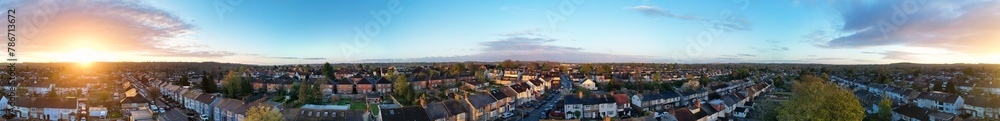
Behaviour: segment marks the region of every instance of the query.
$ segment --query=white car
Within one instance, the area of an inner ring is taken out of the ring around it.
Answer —
[[[508,113],[510,112],[506,113],[503,113],[503,118],[509,118],[513,116],[513,113]]]
[[[210,118],[206,115],[200,115],[200,118],[204,121],[210,120],[208,119]]]

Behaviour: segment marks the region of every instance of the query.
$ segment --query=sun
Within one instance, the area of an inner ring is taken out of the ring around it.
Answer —
[[[67,61],[71,62],[75,62],[82,66],[88,66],[92,63],[99,60],[100,59],[105,56],[105,55],[94,50],[89,48],[81,48],[69,53]]]

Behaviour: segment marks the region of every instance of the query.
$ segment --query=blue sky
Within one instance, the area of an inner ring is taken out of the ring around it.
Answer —
[[[29,12],[15,14],[20,16],[51,15],[50,20],[26,20],[28,24],[51,26],[27,27],[40,33],[26,37],[24,60],[44,62],[80,60],[61,56],[84,48],[96,50],[93,55],[104,55],[91,61],[213,61],[258,64],[290,64],[303,63],[463,61],[542,60],[569,62],[645,62],[668,63],[811,63],[856,64],[906,62],[935,63],[994,63],[1000,61],[1000,49],[992,49],[1000,43],[1000,25],[988,21],[1000,19],[1000,15],[989,13],[1000,9],[998,1],[935,1],[913,0],[887,1],[692,1],[670,0],[630,1],[531,1],[525,0],[503,1],[398,1],[384,0],[362,1],[324,1],[318,0],[296,1],[260,0],[231,3],[221,0],[123,1],[111,0],[58,3],[47,1],[16,1],[0,2],[0,6]],[[368,33],[369,40],[356,42],[358,35]],[[94,20],[74,23],[69,19]],[[30,9],[49,10],[54,12],[37,12]],[[77,29],[65,26],[82,26]],[[90,44],[65,44],[76,42]]]

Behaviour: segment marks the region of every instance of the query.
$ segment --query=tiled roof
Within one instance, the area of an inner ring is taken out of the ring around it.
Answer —
[[[929,120],[929,116],[927,115],[929,111],[925,110],[927,109],[920,108],[915,105],[911,104],[907,104],[909,105],[904,105],[895,109],[892,110],[893,112],[898,113],[905,116],[922,120],[926,121]]]
[[[477,95],[472,95],[468,96],[468,100],[471,105],[475,107],[484,107],[492,103],[497,101],[491,96],[486,94],[475,94]]]
[[[75,98],[38,98],[30,99],[24,98],[26,99],[21,99],[15,100],[14,106],[22,107],[43,108],[53,108],[72,109],[76,109],[77,103],[77,99]]]
[[[402,107],[402,109],[406,117],[406,119],[400,121],[431,121],[427,113],[422,107],[418,106],[408,106],[406,107]]]
[[[457,115],[459,114],[468,112],[466,108],[462,105],[467,105],[462,102],[461,102],[454,100],[444,100],[446,101],[442,101],[442,103],[447,109],[451,116],[452,115]]]
[[[429,119],[440,119],[447,118],[449,115],[449,113],[445,106],[444,107],[443,103],[437,102],[439,103],[431,103],[427,104],[423,107]]]

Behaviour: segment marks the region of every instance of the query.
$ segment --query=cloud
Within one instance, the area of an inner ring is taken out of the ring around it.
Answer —
[[[294,60],[325,60],[326,58],[311,57],[307,58],[300,57],[296,57],[278,56],[267,56],[264,54],[242,54],[245,55],[252,56],[256,56],[260,58],[269,59],[277,59]]]
[[[512,32],[508,33],[498,34],[496,35],[505,36],[543,36],[538,32],[542,30],[541,28],[532,28],[534,29],[529,29],[525,30]]]
[[[210,51],[204,50],[207,46],[199,44],[192,40],[184,40],[190,34],[194,33],[195,26],[168,12],[145,4],[140,1],[102,0],[49,1],[43,0],[25,0],[23,1],[8,1],[0,4],[0,8],[23,8],[18,10],[14,16],[18,16],[18,30],[22,40],[18,44],[19,51],[30,52],[67,52],[79,49],[89,48],[102,51],[117,52],[128,52],[144,56],[212,57],[231,56],[235,53],[224,51]],[[8,13],[4,12],[4,17]]]
[[[1000,1],[971,1],[956,0],[952,1],[912,0],[891,0],[887,1],[877,1],[873,3],[853,2],[843,2],[835,5],[843,20],[843,25],[838,31],[850,34],[833,38],[820,46],[830,48],[860,48],[876,46],[899,45],[923,47],[939,48],[957,52],[970,53],[996,53],[1000,52],[996,47],[1000,45],[1000,24],[996,24],[1000,17],[996,12],[1000,10]]]
[[[868,54],[875,54],[884,55],[883,59],[905,60],[914,60],[921,59],[917,57],[917,55],[921,55],[923,54],[909,52],[899,51],[887,51],[885,52],[863,52],[861,53]]]
[[[742,31],[746,31],[751,30],[752,23],[745,17],[739,15],[725,16],[723,18],[713,19],[709,19],[693,15],[686,15],[674,14],[669,11],[655,6],[645,5],[637,5],[639,6],[628,7],[627,9],[634,10],[648,16],[655,17],[661,17],[702,22],[706,22],[712,24],[712,27],[720,28],[727,31],[737,30]]]
[[[511,60],[534,61],[538,60],[566,62],[650,62],[655,58],[651,56],[608,54],[604,53],[586,52],[583,48],[575,47],[569,47],[553,45],[548,44],[561,40],[551,38],[539,37],[517,36],[508,36],[504,38],[492,41],[488,41],[479,43],[483,48],[477,50],[482,51],[477,54],[458,56],[434,57],[409,58],[403,59],[364,59],[363,62],[440,62],[463,61],[500,61],[509,59]],[[538,32],[524,35],[540,35]]]
[[[722,55],[720,56],[732,58],[741,57],[756,57],[756,55],[750,54],[738,54],[734,55]]]
[[[657,7],[646,5],[641,5],[632,7],[630,8],[649,16],[658,17],[663,17],[680,19],[685,20],[702,20],[702,18],[696,16],[690,15],[677,15],[663,9]]]

